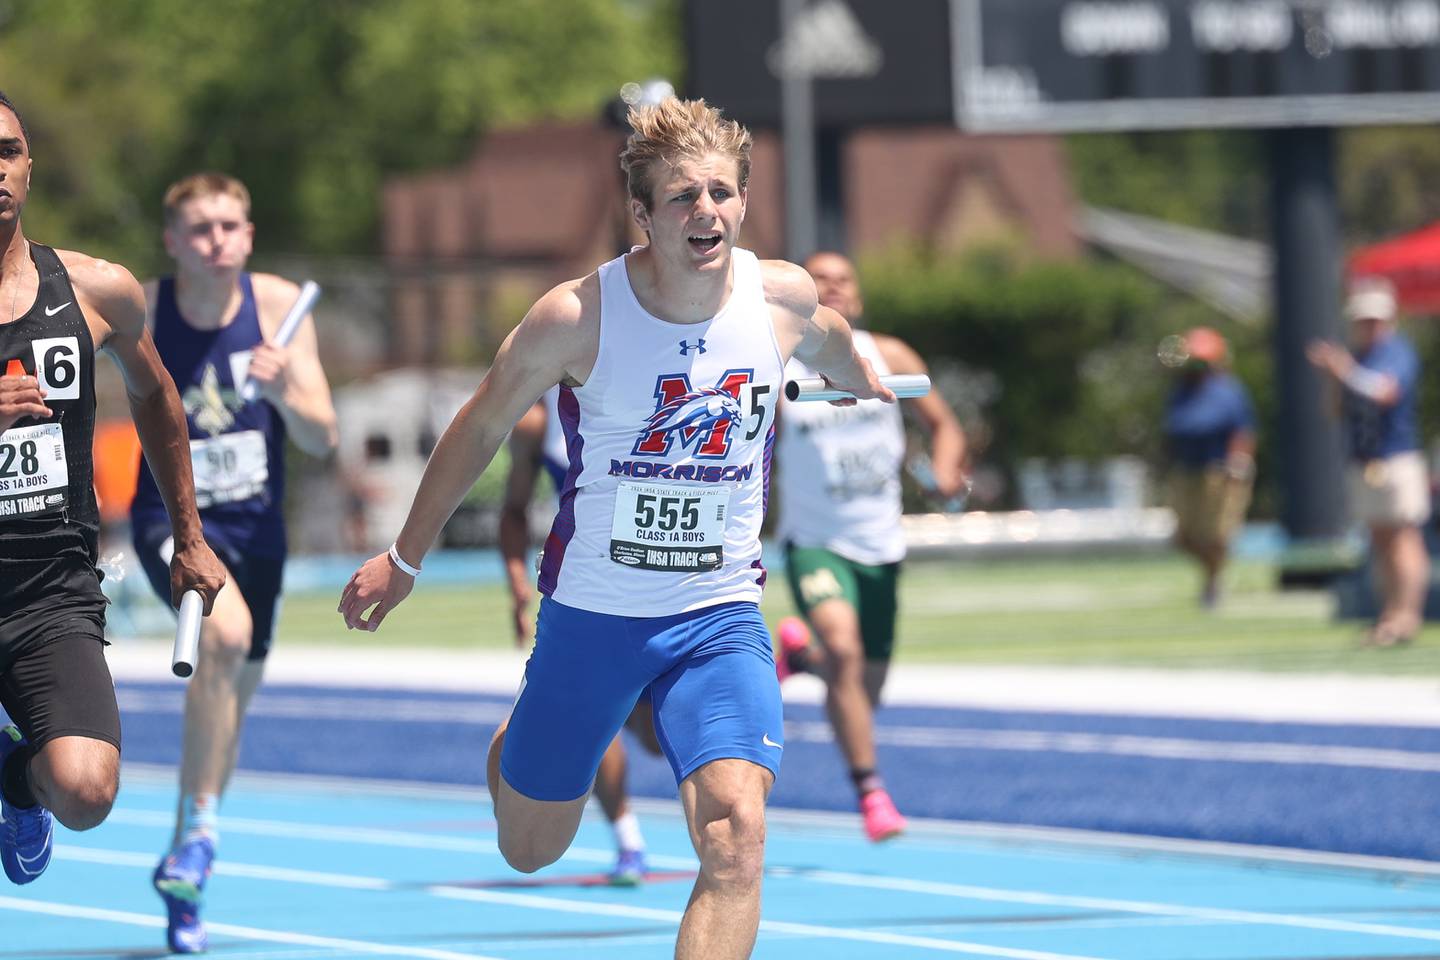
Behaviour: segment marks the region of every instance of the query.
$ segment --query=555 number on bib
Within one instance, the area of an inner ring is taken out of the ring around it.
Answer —
[[[610,555],[613,562],[639,569],[686,573],[718,570],[723,564],[724,535],[730,489],[640,483],[625,481],[618,485],[613,516]]]

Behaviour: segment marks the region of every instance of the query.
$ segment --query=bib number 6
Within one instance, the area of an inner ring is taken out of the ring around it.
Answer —
[[[658,496],[640,493],[636,498],[635,526],[639,529],[657,529],[668,532],[674,530],[693,531],[698,527],[700,516],[699,510],[700,500],[695,497]]]
[[[45,393],[46,400],[78,400],[80,395],[80,354],[78,338],[71,337],[44,338],[31,341],[38,384]]]

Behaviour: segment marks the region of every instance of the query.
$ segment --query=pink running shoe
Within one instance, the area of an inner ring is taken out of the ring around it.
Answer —
[[[865,794],[860,801],[860,808],[863,816],[865,831],[872,842],[881,842],[897,836],[904,831],[906,824],[904,817],[899,813],[887,791],[883,789],[876,789]]]
[[[782,684],[797,671],[791,665],[792,659],[800,656],[808,648],[810,641],[810,632],[804,621],[797,617],[786,617],[779,622],[777,630],[780,649],[776,658],[776,669],[778,680]]]

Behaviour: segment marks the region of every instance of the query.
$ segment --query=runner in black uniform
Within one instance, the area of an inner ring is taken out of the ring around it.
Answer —
[[[52,815],[74,830],[90,829],[106,819],[118,787],[120,728],[112,681],[103,654],[104,600],[96,567],[98,518],[92,483],[91,451],[95,405],[93,371],[96,347],[109,351],[124,373],[132,412],[144,450],[165,491],[177,545],[171,576],[173,602],[188,588],[204,594],[206,612],[224,582],[223,569],[203,540],[194,504],[184,416],[173,384],[160,364],[145,327],[145,305],[140,286],[125,268],[70,251],[59,251],[26,241],[19,223],[28,192],[31,165],[28,136],[13,104],[0,92],[0,397],[0,705],[15,724],[0,729],[0,863],[13,883],[29,883],[43,872],[51,856]]]

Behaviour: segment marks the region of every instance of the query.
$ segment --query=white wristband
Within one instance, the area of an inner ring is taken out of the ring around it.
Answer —
[[[413,578],[418,576],[421,572],[421,568],[417,566],[413,566],[404,560],[398,552],[396,544],[392,543],[388,551],[389,557],[396,567]]]

